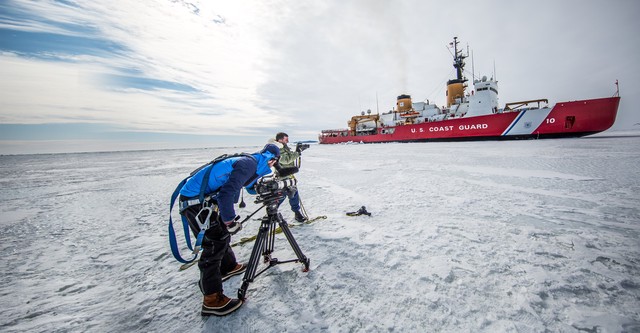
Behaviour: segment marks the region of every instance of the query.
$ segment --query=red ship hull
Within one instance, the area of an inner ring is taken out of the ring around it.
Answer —
[[[323,131],[319,137],[319,144],[332,144],[352,142],[359,143],[401,142],[483,140],[507,140],[533,138],[550,138],[579,137],[605,131],[612,126],[616,118],[620,97],[604,98],[557,103],[552,109],[548,108],[506,112],[472,117],[452,119],[408,125],[402,125],[378,128],[376,134],[362,135],[355,135],[347,130],[337,130]]]

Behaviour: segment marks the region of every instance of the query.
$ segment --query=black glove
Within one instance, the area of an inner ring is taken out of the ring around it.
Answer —
[[[303,152],[301,151],[303,151],[310,147],[309,146],[308,144],[297,143],[296,148],[296,152],[300,154]]]
[[[235,220],[228,224],[226,224],[228,232],[232,235],[234,235],[239,232],[242,228],[242,224],[239,223]]]
[[[346,215],[351,216],[356,216],[363,215],[372,216],[370,215],[372,214],[367,211],[365,206],[363,206],[356,212],[347,212]]]

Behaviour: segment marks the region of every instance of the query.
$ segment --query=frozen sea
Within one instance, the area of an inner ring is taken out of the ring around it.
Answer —
[[[250,284],[245,305],[229,317],[200,317],[201,298],[196,267],[180,272],[167,244],[168,200],[177,183],[193,169],[221,153],[254,152],[258,147],[66,154],[0,156],[0,245],[2,252],[0,296],[0,332],[516,332],[640,332],[640,136],[527,141],[312,146],[304,155],[298,178],[303,205],[310,216],[327,215],[327,219],[291,229],[303,252],[311,259],[311,271],[304,273],[298,263],[282,264],[269,269]],[[289,245],[280,234],[276,239],[276,258],[294,258]],[[225,293],[234,297],[243,277],[237,276],[224,283]],[[260,224],[252,219],[234,239],[254,235]],[[251,242],[234,248],[239,259],[246,262],[253,246]],[[244,217],[259,207],[245,194],[246,208],[236,211]],[[364,205],[373,216],[345,216]],[[292,214],[285,203],[280,210],[290,222]]]

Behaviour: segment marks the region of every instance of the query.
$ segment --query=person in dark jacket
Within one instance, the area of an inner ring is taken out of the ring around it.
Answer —
[[[242,305],[243,301],[239,299],[231,299],[224,295],[222,282],[233,276],[243,273],[246,269],[246,265],[238,263],[230,244],[230,236],[238,232],[242,226],[236,220],[234,204],[238,200],[242,187],[251,188],[259,178],[270,173],[280,157],[280,151],[278,147],[268,143],[261,151],[247,156],[234,157],[226,159],[204,168],[188,179],[180,191],[180,202],[181,212],[187,220],[194,235],[198,235],[201,229],[205,229],[202,245],[202,251],[198,264],[200,271],[200,288],[204,295],[201,313],[204,317],[208,315],[224,316],[238,309]],[[205,196],[211,198],[202,203],[199,199],[205,174],[211,168],[208,181],[204,188]]]

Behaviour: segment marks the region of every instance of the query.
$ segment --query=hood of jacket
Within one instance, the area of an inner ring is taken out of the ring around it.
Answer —
[[[268,174],[272,172],[271,168],[269,167],[268,163],[271,159],[275,158],[275,155],[267,151],[268,152],[259,153],[255,153],[251,155],[256,159],[257,163],[256,174],[260,177]]]
[[[272,144],[276,145],[279,149],[282,149],[284,146],[285,145],[277,141],[276,140],[275,138],[271,138],[268,140],[268,144]]]

